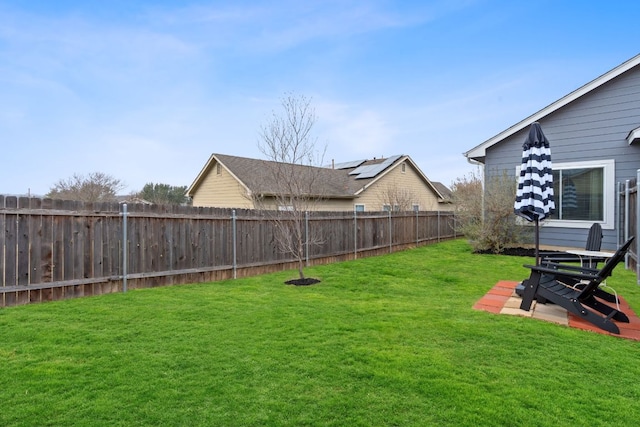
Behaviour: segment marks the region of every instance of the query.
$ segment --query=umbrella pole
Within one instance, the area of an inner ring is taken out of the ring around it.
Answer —
[[[539,252],[539,221],[537,217],[535,219],[535,261],[536,265],[540,265]]]

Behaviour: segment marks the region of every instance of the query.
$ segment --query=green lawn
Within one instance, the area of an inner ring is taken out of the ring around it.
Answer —
[[[0,309],[0,403],[0,426],[198,426],[466,426],[559,426],[636,425],[640,419],[640,343],[520,317],[495,315],[471,308],[498,280],[522,280],[529,272],[521,266],[533,259],[473,254],[465,241],[457,240],[389,255],[311,268],[308,275],[322,279],[320,284],[308,287],[286,286],[282,281],[296,277],[293,271],[222,282],[131,291],[119,294]],[[638,310],[640,306],[640,292],[633,273],[620,266],[608,282]]]

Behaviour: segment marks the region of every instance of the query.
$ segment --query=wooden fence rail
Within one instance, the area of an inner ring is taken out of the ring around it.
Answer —
[[[4,306],[113,292],[134,288],[217,280],[286,269],[295,268],[295,259],[276,250],[273,224],[260,211],[196,207],[106,203],[89,203],[0,195],[0,306]],[[456,237],[454,213],[450,212],[309,212],[307,227],[325,238],[322,245],[310,245],[306,256],[308,265],[380,254]]]

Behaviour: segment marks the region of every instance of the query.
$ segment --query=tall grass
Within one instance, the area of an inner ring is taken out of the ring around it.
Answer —
[[[311,268],[308,274],[323,281],[310,287],[289,287],[282,282],[297,275],[293,271],[231,281],[131,291],[119,294],[2,309],[0,313],[0,403],[0,426],[130,426],[134,425],[205,426],[313,426],[538,425],[635,425],[640,417],[640,343],[520,317],[495,315],[471,309],[472,305],[499,280],[521,280],[529,272],[521,266],[533,259],[490,255],[474,255],[465,241],[453,241],[384,256]],[[619,266],[609,283],[635,307],[640,307],[640,294],[633,274]]]

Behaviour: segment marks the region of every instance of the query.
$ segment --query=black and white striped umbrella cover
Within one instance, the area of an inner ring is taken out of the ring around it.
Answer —
[[[555,210],[551,154],[548,140],[542,131],[540,124],[536,122],[531,125],[528,136],[523,145],[522,164],[519,177],[514,210],[515,214],[523,217],[529,221],[542,220],[552,214]]]

